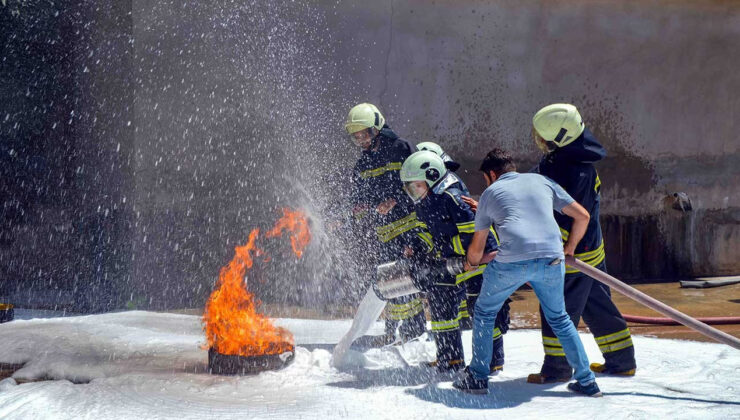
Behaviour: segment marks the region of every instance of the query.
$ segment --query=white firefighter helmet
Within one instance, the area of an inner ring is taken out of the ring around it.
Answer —
[[[431,151],[438,155],[441,158],[444,153],[444,152],[442,148],[438,144],[433,142],[428,141],[426,142],[422,142],[416,145],[417,152],[418,151],[424,151],[426,150]]]
[[[433,186],[446,175],[447,170],[441,158],[433,152],[429,151],[417,151],[408,157],[404,162],[401,169],[400,174],[402,182],[421,181],[425,181],[431,187]]]
[[[441,158],[433,152],[427,150],[425,151],[418,151],[409,156],[404,162],[400,171],[400,177],[404,185],[404,190],[415,203],[418,203],[428,192],[433,186],[443,179],[447,173],[447,169]],[[423,181],[426,185],[419,183]]]
[[[581,116],[576,107],[570,104],[559,103],[546,106],[538,111],[533,118],[533,127],[535,134],[542,138],[546,143],[552,143],[557,147],[564,147],[577,139],[584,132],[584,124]],[[547,145],[550,150],[555,148]]]
[[[362,103],[355,106],[349,111],[345,127],[346,130],[350,135],[368,128],[373,127],[380,131],[385,123],[385,119],[376,106],[369,103]]]
[[[430,151],[434,153],[438,156],[445,162],[452,160],[450,156],[446,154],[442,148],[437,143],[426,141],[428,142],[422,142],[416,145],[417,151]]]

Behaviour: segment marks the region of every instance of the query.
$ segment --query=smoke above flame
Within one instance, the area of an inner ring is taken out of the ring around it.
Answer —
[[[247,271],[253,267],[255,257],[267,257],[257,244],[260,240],[260,229],[252,229],[246,244],[235,248],[235,255],[229,264],[221,268],[216,289],[211,294],[206,304],[203,320],[205,333],[208,345],[219,353],[227,355],[253,356],[283,353],[292,349],[294,344],[292,333],[282,327],[276,327],[268,317],[258,312],[254,295],[248,291],[244,277]],[[288,231],[293,251],[297,258],[301,257],[305,248],[311,240],[308,220],[303,212],[297,210],[283,209],[283,215],[265,235],[265,239],[280,237],[284,231]],[[270,258],[264,258],[266,263]]]

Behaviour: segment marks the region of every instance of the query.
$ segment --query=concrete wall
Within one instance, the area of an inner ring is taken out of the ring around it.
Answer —
[[[566,101],[579,106],[586,123],[605,144],[611,156],[598,166],[603,182],[603,216],[611,271],[630,278],[667,278],[740,273],[740,220],[737,213],[740,206],[740,143],[737,139],[740,77],[736,69],[740,62],[740,3],[736,2],[633,1],[479,2],[402,2],[384,1],[365,8],[361,2],[341,2],[330,26],[339,28],[336,56],[345,58],[341,69],[359,83],[362,94],[355,97],[379,103],[392,126],[412,141],[437,140],[472,171],[484,152],[497,145],[512,149],[525,170],[538,158],[529,133],[532,114],[548,103]],[[673,192],[687,192],[694,210],[685,213],[671,208]],[[478,190],[483,186],[476,173],[465,178]]]
[[[525,170],[538,159],[529,134],[530,117],[540,106],[557,101],[574,102],[611,154],[599,167],[603,185],[603,219],[610,271],[629,279],[740,274],[740,221],[738,116],[740,8],[739,2],[679,1],[576,2],[362,1],[179,2],[167,1],[98,2],[82,0],[63,5],[9,0],[0,10],[4,30],[0,113],[3,225],[0,234],[0,294],[44,296],[82,311],[124,306],[165,308],[202,305],[219,272],[252,227],[272,224],[282,206],[304,207],[312,214],[316,239],[302,262],[259,268],[261,281],[250,283],[264,300],[309,305],[355,299],[358,270],[344,250],[358,247],[323,228],[341,206],[346,188],[342,177],[357,155],[341,129],[348,108],[361,100],[380,105],[393,129],[412,141],[436,140],[463,164],[463,175],[475,192],[483,186],[475,169],[483,154],[495,145],[509,147]],[[673,192],[685,192],[692,202],[692,211],[674,210]]]
[[[50,307],[65,307],[83,311],[102,310],[118,307],[123,285],[129,285],[132,241],[133,168],[131,158],[134,144],[132,50],[130,3],[85,0],[63,3],[7,0],[0,8],[0,99],[0,295],[12,295],[14,303]]]

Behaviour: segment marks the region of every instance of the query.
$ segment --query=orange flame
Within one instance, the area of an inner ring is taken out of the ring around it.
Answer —
[[[283,216],[275,225],[271,230],[267,232],[266,237],[270,237],[281,236],[283,230],[287,229],[292,233],[290,237],[293,251],[299,259],[302,255],[303,251],[310,241],[311,238],[309,228],[308,220],[302,212],[298,210],[294,211],[287,208],[282,208]]]
[[[287,330],[274,326],[270,319],[257,311],[254,295],[247,290],[244,278],[245,272],[253,266],[253,256],[265,255],[256,245],[259,235],[259,229],[252,229],[247,244],[235,248],[235,256],[229,264],[221,269],[217,288],[212,293],[206,305],[203,319],[205,333],[209,346],[219,353],[229,355],[252,356],[281,353],[292,350],[294,341],[291,333]],[[310,242],[310,233],[307,219],[302,212],[283,209],[283,216],[266,235],[267,238],[280,236],[285,228],[291,232],[291,243],[295,254],[300,258],[306,245]]]

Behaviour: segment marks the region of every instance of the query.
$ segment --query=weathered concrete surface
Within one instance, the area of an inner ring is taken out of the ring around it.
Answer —
[[[67,306],[70,299],[79,310],[91,311],[110,309],[118,305],[116,289],[131,280],[133,199],[134,169],[132,163],[134,127],[132,55],[130,3],[80,0],[61,3],[7,0],[0,5],[0,167],[0,295],[25,294],[42,295],[46,307]]]
[[[366,8],[361,2],[342,2],[332,24],[341,29],[336,55],[348,58],[343,67],[366,90],[355,97],[380,103],[391,125],[413,141],[434,140],[446,147],[469,170],[474,170],[483,153],[498,144],[514,151],[524,170],[538,158],[529,135],[531,117],[541,106],[558,101],[572,102],[580,108],[586,123],[606,145],[611,157],[598,165],[602,180],[603,208],[609,266],[615,273],[632,278],[669,278],[704,275],[726,275],[740,273],[740,223],[737,214],[740,204],[740,143],[737,139],[740,75],[736,70],[740,60],[740,2],[631,1],[485,2],[405,2],[383,1]],[[664,200],[675,192],[687,192],[694,211],[683,213],[666,206]],[[465,176],[475,191],[483,187],[475,172]]]

